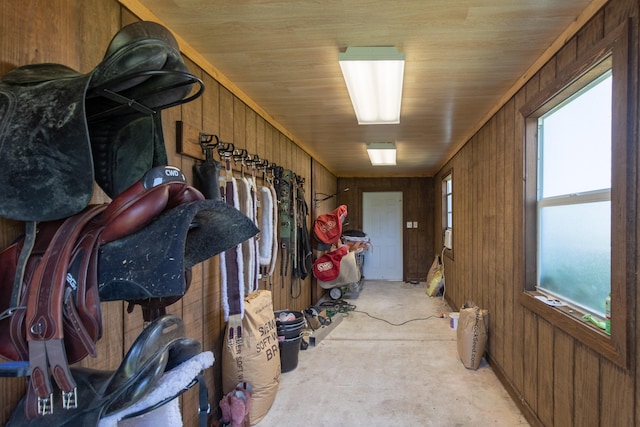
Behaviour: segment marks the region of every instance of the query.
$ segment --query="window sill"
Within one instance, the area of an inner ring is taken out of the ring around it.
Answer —
[[[583,313],[577,311],[566,306],[551,306],[546,304],[535,297],[543,294],[533,291],[524,291],[519,298],[519,302],[525,307],[576,339],[622,368],[628,369],[628,359],[625,353],[614,345],[614,341],[611,336],[595,326],[581,319]]]

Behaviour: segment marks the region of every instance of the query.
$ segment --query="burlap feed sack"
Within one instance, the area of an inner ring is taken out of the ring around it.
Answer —
[[[439,257],[436,255],[428,273],[426,281],[426,294],[431,297],[437,295],[440,290],[444,285],[444,265],[439,262]]]
[[[479,366],[483,357],[488,338],[489,322],[489,317],[488,310],[476,307],[464,308],[460,310],[457,332],[457,346],[460,359],[466,368],[476,370]]]
[[[274,313],[271,292],[266,290],[258,290],[245,297],[244,305],[245,309],[242,324],[242,344],[231,347],[227,345],[230,330],[227,326],[222,353],[222,368],[223,394],[229,393],[241,382],[248,382],[252,388],[252,402],[249,416],[251,425],[258,423],[268,412],[274,400],[278,390],[281,373],[281,365],[277,329]]]

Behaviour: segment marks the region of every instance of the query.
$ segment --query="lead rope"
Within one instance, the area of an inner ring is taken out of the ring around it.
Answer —
[[[291,277],[291,284],[290,295],[293,299],[297,299],[301,293],[301,289],[300,278],[298,274],[299,270],[298,257],[299,244],[298,225],[298,207],[297,203],[298,195],[298,180],[296,175],[292,171],[291,176],[291,197],[290,204],[292,208],[292,215],[293,223],[291,228],[293,235],[292,237],[293,243],[292,253],[293,265]],[[297,293],[293,290],[297,287]]]

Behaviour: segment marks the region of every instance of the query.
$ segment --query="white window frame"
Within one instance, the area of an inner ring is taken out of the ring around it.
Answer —
[[[453,231],[453,171],[451,170],[447,172],[442,180],[442,217],[441,222],[442,226],[442,230],[443,248],[444,246],[444,236],[446,231],[449,230]],[[452,250],[447,248],[446,251],[451,254]]]

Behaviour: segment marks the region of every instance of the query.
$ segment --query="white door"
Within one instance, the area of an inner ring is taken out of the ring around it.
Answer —
[[[402,225],[403,218],[402,205],[402,192],[363,192],[363,230],[370,239],[372,247],[365,255],[364,274],[365,280],[386,280],[399,281],[403,280]]]

